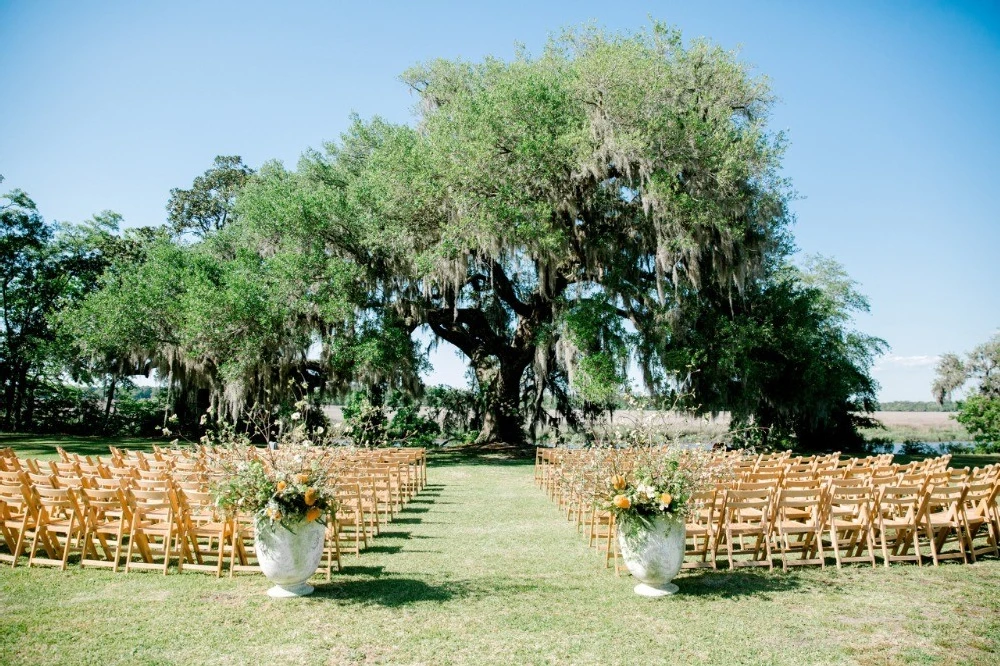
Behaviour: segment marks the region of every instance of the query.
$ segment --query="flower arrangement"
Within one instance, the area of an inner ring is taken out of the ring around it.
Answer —
[[[338,461],[334,452],[329,449],[314,447],[287,445],[277,450],[231,449],[223,458],[224,479],[214,487],[217,504],[228,513],[253,513],[257,521],[268,521],[272,527],[277,522],[291,531],[297,523],[316,521],[335,511],[337,506],[335,486]]]
[[[676,456],[665,454],[658,460],[644,460],[642,465],[628,470],[620,470],[609,477],[597,500],[601,507],[614,513],[618,522],[627,528],[630,524],[650,528],[653,518],[660,516],[683,519],[688,511],[688,501],[695,488],[695,478],[682,465]]]
[[[740,456],[714,454],[711,450],[687,447],[638,446],[629,448],[610,448],[595,450],[591,455],[591,462],[583,473],[598,480],[595,503],[598,508],[612,512],[622,530],[629,535],[652,528],[654,519],[661,516],[682,521],[693,508],[691,498],[694,493],[733,476],[735,463]]]

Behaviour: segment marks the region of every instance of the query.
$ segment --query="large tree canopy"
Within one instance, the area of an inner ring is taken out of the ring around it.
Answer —
[[[294,173],[271,164],[243,191],[238,208],[265,248],[293,245],[326,259],[326,271],[350,278],[356,308],[347,322],[332,322],[330,347],[341,349],[341,326],[374,328],[384,340],[406,340],[421,326],[463,351],[473,368],[488,405],[480,442],[522,438],[519,410],[524,398],[536,417],[546,390],[567,407],[569,391],[599,402],[623,386],[630,356],[642,366],[649,388],[662,390],[668,377],[663,359],[676,328],[684,326],[682,303],[709,285],[725,294],[738,294],[780,239],[787,220],[785,186],[777,177],[782,142],[765,127],[770,97],[764,82],[751,76],[734,55],[702,41],[685,48],[677,33],[660,27],[635,36],[609,36],[596,31],[565,34],[536,59],[523,53],[511,63],[490,59],[478,64],[440,60],[412,69],[403,76],[421,101],[416,128],[357,120],[339,142],[305,156]]]
[[[734,410],[740,418],[805,433],[805,411],[819,424],[842,418],[852,406],[867,406],[873,387],[866,370],[879,341],[850,338],[841,315],[855,305],[809,283],[818,271],[786,275],[789,186],[778,176],[784,139],[766,128],[772,95],[736,56],[702,40],[684,44],[679,34],[656,23],[649,31],[627,36],[592,30],[568,32],[535,57],[523,52],[510,62],[489,58],[479,63],[439,60],[415,67],[402,76],[418,101],[413,126],[356,118],[339,140],[305,154],[294,171],[271,162],[251,176],[238,158],[223,158],[190,189],[171,192],[173,229],[196,236],[149,241],[139,265],[108,270],[102,291],[88,299],[75,321],[87,350],[118,349],[209,390],[220,411],[240,419],[248,404],[302,399],[304,392],[369,387],[375,399],[392,388],[418,393],[427,350],[420,340],[447,341],[465,354],[478,386],[482,420],[479,442],[519,442],[550,396],[572,424],[578,422],[577,408],[600,408],[613,402],[629,382],[629,367],[638,367],[650,392],[689,396],[686,405],[704,410]],[[808,367],[805,393],[782,386],[780,375]],[[827,361],[804,358],[818,349]]]

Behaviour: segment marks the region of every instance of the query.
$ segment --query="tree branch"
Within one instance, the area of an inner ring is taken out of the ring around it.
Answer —
[[[491,272],[497,296],[513,310],[518,315],[522,317],[531,317],[533,308],[521,301],[517,296],[514,286],[498,262],[494,259],[490,259],[490,264]]]

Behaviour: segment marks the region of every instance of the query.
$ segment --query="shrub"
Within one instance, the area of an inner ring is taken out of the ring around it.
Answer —
[[[358,391],[351,394],[343,409],[345,424],[344,433],[349,436],[355,445],[366,447],[377,447],[387,445],[388,441],[387,419],[383,406],[374,404],[367,393],[363,391]]]
[[[932,447],[923,442],[912,440],[907,440],[903,442],[901,454],[909,456],[922,457],[927,457],[934,456],[935,452]]]
[[[970,432],[977,444],[976,450],[985,453],[1000,452],[1000,398],[979,394],[971,397],[961,403],[959,411],[955,418],[960,423]]]
[[[436,422],[440,424],[441,431],[449,435],[462,435],[471,431],[478,431],[482,425],[481,413],[482,399],[475,391],[468,389],[461,389],[440,385],[427,389],[424,398],[425,405],[436,413]]]
[[[429,418],[420,415],[418,406],[410,405],[402,405],[397,408],[388,428],[388,440],[401,442],[407,446],[427,447],[433,444],[435,439],[440,433],[440,428],[437,422]]]

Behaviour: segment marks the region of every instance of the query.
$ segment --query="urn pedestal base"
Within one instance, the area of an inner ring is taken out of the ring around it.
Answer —
[[[673,583],[668,583],[658,586],[654,586],[643,583],[634,586],[634,591],[637,595],[655,598],[674,594],[679,591],[679,587]]]
[[[303,583],[301,584],[284,586],[280,585],[276,585],[270,588],[267,593],[270,598],[291,598],[305,596],[312,594],[315,588],[311,585]]]

